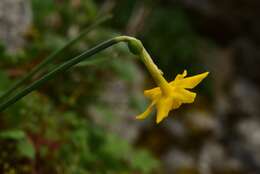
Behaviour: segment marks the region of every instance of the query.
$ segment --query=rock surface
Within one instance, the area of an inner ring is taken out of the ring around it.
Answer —
[[[6,48],[9,53],[14,53],[23,47],[25,41],[23,38],[24,35],[30,26],[30,25],[32,21],[32,14],[30,6],[30,1],[28,0],[1,0],[0,3],[0,24],[1,28],[0,33],[0,42],[5,45]]]

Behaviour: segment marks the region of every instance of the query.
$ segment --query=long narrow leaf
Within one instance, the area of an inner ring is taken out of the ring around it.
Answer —
[[[63,52],[67,49],[72,45],[81,39],[88,33],[94,29],[94,28],[110,18],[112,16],[106,16],[101,18],[94,23],[79,34],[78,36],[71,40],[62,47],[59,49],[55,51],[50,55],[34,68],[33,68],[31,72],[30,72],[25,76],[13,84],[0,98],[0,102],[2,102],[5,100],[16,90],[25,82],[35,75],[37,73],[55,60],[59,54]]]
[[[4,110],[31,92],[38,88],[47,81],[54,78],[54,77],[60,73],[65,71],[73,66],[99,52],[111,46],[120,42],[122,41],[116,38],[114,38],[107,41],[103,42],[95,47],[86,51],[80,55],[73,58],[63,63],[39,79],[35,81],[31,84],[26,87],[15,95],[8,99],[4,101],[0,104],[0,112]],[[89,59],[89,61],[94,61],[91,59]]]

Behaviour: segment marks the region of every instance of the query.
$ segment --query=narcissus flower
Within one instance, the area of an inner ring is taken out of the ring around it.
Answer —
[[[158,86],[152,89],[144,91],[144,95],[150,99],[151,103],[145,111],[141,114],[136,117],[138,119],[146,119],[152,111],[155,106],[157,110],[156,123],[160,123],[164,118],[166,118],[171,110],[179,108],[182,104],[187,103],[193,103],[196,96],[196,93],[190,91],[187,89],[191,89],[198,85],[208,74],[208,72],[203,73],[195,76],[187,77],[187,73],[186,69],[183,73],[176,76],[175,80],[168,82],[163,77],[161,72],[153,62],[151,58],[145,49],[143,49],[141,55],[140,55],[142,59],[149,71]]]

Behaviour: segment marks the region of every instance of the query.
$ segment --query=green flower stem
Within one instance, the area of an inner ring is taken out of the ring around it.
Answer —
[[[119,36],[104,42],[86,51],[80,55],[73,58],[60,65],[39,79],[23,89],[14,96],[4,101],[0,106],[0,112],[3,111],[11,105],[15,103],[22,98],[31,92],[37,89],[38,88],[47,81],[53,78],[58,74],[66,70],[82,61],[91,56],[98,53],[99,52],[120,42],[127,42],[129,46],[132,43],[137,42],[139,43],[138,44],[134,44],[137,48],[138,46],[140,50],[143,49],[143,46],[139,44],[140,42],[140,41],[134,38],[126,36]]]
[[[27,75],[23,77],[12,85],[0,98],[0,101],[2,101],[8,97],[25,82],[29,80],[31,78],[42,69],[55,60],[59,54],[67,49],[72,45],[78,41],[82,38],[89,32],[94,29],[94,28],[110,18],[110,16],[106,16],[106,17],[101,18],[87,28],[82,32],[75,38],[71,40],[59,49],[54,52],[45,59],[39,64],[30,71]]]
[[[142,61],[143,61],[151,75],[155,81],[157,85],[161,88],[162,92],[167,95],[170,91],[170,86],[166,80],[164,78],[160,70],[153,61],[148,52],[144,48],[141,55],[140,56]]]

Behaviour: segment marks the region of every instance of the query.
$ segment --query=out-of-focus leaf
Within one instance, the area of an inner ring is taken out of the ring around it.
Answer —
[[[1,139],[5,139],[14,140],[18,142],[17,147],[16,145],[19,154],[23,157],[30,158],[28,159],[33,159],[35,155],[35,150],[33,145],[29,139],[27,139],[25,132],[22,130],[8,130],[0,133],[0,137]]]
[[[119,138],[112,134],[107,136],[106,141],[102,150],[105,154],[106,155],[113,157],[112,158],[119,159],[123,159],[127,156],[124,156],[130,152],[130,148],[129,144],[125,141],[121,141]]]
[[[132,167],[136,169],[141,171],[144,174],[151,173],[153,169],[157,168],[159,164],[158,161],[157,161],[153,158],[152,157],[147,151],[141,150],[143,151],[137,151],[133,157],[131,161],[131,163]]]
[[[35,155],[35,149],[32,143],[32,142],[27,139],[24,140],[19,142],[17,146],[19,154],[24,157],[31,159],[34,159]]]
[[[0,71],[0,83],[1,81],[0,86],[0,96],[1,96],[3,92],[7,89],[10,83],[10,81],[7,76],[4,72]]]
[[[107,57],[101,57],[99,58],[88,60],[83,61],[76,65],[74,66],[77,67],[81,67],[90,66],[97,65],[101,63],[102,63],[107,60]]]
[[[21,140],[27,137],[26,136],[24,132],[25,131],[19,130],[5,130],[7,131],[0,132],[0,138],[3,139],[8,139],[17,140]]]
[[[113,62],[111,64],[112,68],[116,73],[121,78],[127,81],[133,81],[135,77],[137,70],[138,72],[136,65],[135,67],[134,63],[128,60],[124,60],[116,59],[117,60],[113,60]]]

